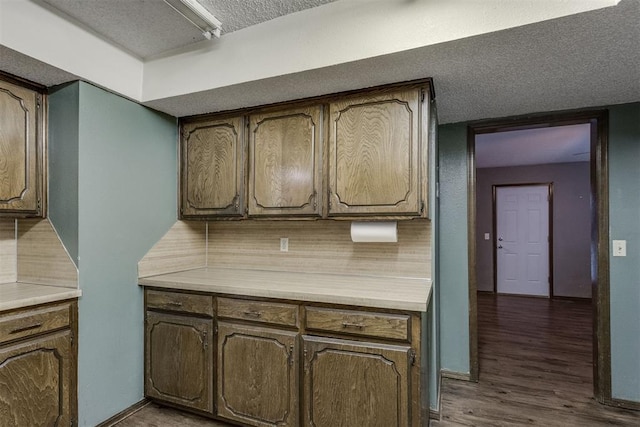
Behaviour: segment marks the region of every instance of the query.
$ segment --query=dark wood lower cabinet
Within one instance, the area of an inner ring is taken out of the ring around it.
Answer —
[[[422,340],[421,314],[395,310],[375,310],[323,305],[224,296],[210,298],[212,294],[186,293],[146,289],[145,394],[151,399],[245,426],[266,427],[419,427],[428,423],[427,360]]]
[[[269,328],[223,322],[218,322],[218,390],[217,399],[219,416],[251,426],[296,426],[298,417],[298,375],[297,362],[298,346],[297,333]]]
[[[74,337],[77,331],[77,304],[74,300],[65,302],[18,309],[0,313],[0,426],[5,427],[38,426],[52,426],[67,427],[77,425],[77,363],[77,347]]]
[[[149,397],[211,414],[214,414],[213,399],[213,319],[194,317],[147,311],[146,326],[145,394]]]
[[[72,388],[70,383],[72,364],[70,330],[11,345],[0,348],[0,426],[71,426],[71,408]]]
[[[316,427],[345,427],[358,426],[379,427],[408,426],[410,419],[410,386],[411,350],[409,346],[390,345],[342,340],[319,337],[303,336],[304,350],[304,425]]]

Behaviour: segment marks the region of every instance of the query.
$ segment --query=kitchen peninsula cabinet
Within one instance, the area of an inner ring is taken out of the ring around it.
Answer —
[[[322,188],[323,118],[323,109],[320,104],[307,107],[259,113],[250,116],[249,155],[250,161],[248,210],[249,216],[272,216],[276,215],[297,216],[320,216],[322,212]]]
[[[0,217],[44,217],[46,213],[46,173],[44,149],[45,141],[45,111],[46,105],[41,90],[0,75]]]
[[[330,102],[329,110],[329,217],[352,216],[401,216],[418,217],[425,213],[427,177],[426,170],[428,145],[426,136],[429,102],[423,87],[390,89],[375,93],[350,96]]]
[[[77,346],[74,338],[77,328],[77,304],[73,301],[20,309],[0,314],[0,420],[2,425],[15,426],[63,426],[76,425],[77,414],[76,377]]]
[[[213,401],[213,336],[214,326],[212,316],[213,312],[211,297],[181,293],[161,292],[148,292],[146,296],[145,367],[145,395],[151,398],[210,414],[214,414]]]
[[[184,122],[181,127],[181,205],[180,214],[181,218],[242,217],[245,213],[245,121],[242,115],[212,119],[203,119]]]

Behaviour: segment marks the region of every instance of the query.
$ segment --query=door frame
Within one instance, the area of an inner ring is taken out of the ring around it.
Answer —
[[[611,390],[610,302],[609,263],[609,200],[608,177],[608,110],[599,109],[539,114],[473,122],[467,126],[467,169],[468,192],[467,196],[468,220],[469,322],[469,336],[470,380],[478,382],[479,376],[477,301],[476,226],[476,173],[475,136],[479,134],[587,123],[591,125],[590,176],[591,184],[590,194],[591,200],[591,271],[593,318],[593,378],[594,396],[600,403],[615,404]]]
[[[548,243],[548,277],[549,299],[553,299],[553,278],[554,274],[553,263],[553,182],[546,182],[542,183],[529,183],[507,184],[496,184],[492,185],[492,234],[494,241],[492,242],[493,254],[493,292],[497,295],[497,249],[495,241],[497,234],[497,189],[503,187],[546,186],[548,193]]]

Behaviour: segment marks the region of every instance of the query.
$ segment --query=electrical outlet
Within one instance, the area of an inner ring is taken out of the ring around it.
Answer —
[[[612,241],[613,251],[613,256],[625,257],[626,255],[626,240],[614,240]]]
[[[280,251],[283,252],[288,252],[288,245],[289,243],[288,238],[280,238]]]

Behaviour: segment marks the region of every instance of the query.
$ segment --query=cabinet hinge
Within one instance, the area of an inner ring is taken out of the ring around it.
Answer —
[[[307,359],[308,352],[307,349],[304,349],[303,352],[304,370],[304,372],[308,372],[309,370],[309,363]]]
[[[425,100],[425,91],[423,90],[421,90],[421,102],[424,102]]]
[[[41,108],[41,98],[42,98],[40,94],[39,93],[36,97],[36,108]]]
[[[290,366],[293,366],[294,360],[294,352],[293,345],[290,345],[289,350],[288,358],[288,362]]]
[[[37,202],[37,209],[40,209],[41,207],[41,199],[38,199]]]
[[[72,332],[70,335],[70,344],[72,348],[74,345],[74,335]]]
[[[208,347],[207,332],[205,329],[202,333],[203,343],[203,349],[207,349]]]
[[[421,216],[424,212],[425,208],[425,202],[423,201],[421,203],[420,212]]]
[[[410,349],[409,352],[409,361],[411,366],[414,366],[416,361],[416,353],[414,349]]]

